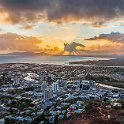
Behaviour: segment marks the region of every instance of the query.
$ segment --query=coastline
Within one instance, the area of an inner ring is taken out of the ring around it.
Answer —
[[[0,64],[9,63],[29,63],[44,64],[48,64],[63,65],[69,65],[70,62],[77,61],[75,62],[80,61],[90,61],[94,60],[92,61],[97,60],[107,60],[112,58],[95,57],[91,57],[75,56],[37,56],[21,55],[9,55],[5,56],[7,55],[3,56],[4,55],[0,56]]]
[[[82,65],[92,65],[105,66],[124,66],[124,59],[120,58],[117,58],[115,59],[101,60],[85,61],[77,61],[69,62],[70,65],[76,64],[79,65],[77,64]]]

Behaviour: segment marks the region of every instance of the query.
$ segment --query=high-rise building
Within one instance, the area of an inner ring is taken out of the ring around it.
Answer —
[[[59,83],[58,82],[54,82],[52,85],[52,89],[54,93],[55,92],[59,91]]]
[[[49,87],[45,89],[43,93],[43,94],[44,99],[43,97],[44,101],[51,99],[53,96],[53,91],[51,87]]]
[[[47,87],[47,82],[44,81],[41,85],[41,90],[44,91]]]
[[[16,76],[15,78],[14,76],[13,83],[14,84],[20,84],[20,78]]]

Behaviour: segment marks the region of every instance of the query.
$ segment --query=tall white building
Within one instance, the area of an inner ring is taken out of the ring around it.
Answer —
[[[59,83],[58,82],[54,82],[52,85],[52,89],[54,93],[55,92],[59,91]]]
[[[51,87],[49,87],[45,89],[43,93],[43,94],[44,99],[43,97],[44,101],[51,99],[53,96],[53,91]]]

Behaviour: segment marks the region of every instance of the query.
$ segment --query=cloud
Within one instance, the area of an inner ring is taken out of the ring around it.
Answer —
[[[0,0],[0,9],[2,13],[0,15],[2,15],[0,19],[1,22],[21,23],[31,22],[44,21],[55,22],[59,23],[68,22],[81,22],[90,24],[94,26],[98,27],[102,25],[106,22],[118,20],[123,18],[124,16],[124,0]]]
[[[124,33],[115,32],[111,32],[111,34],[100,34],[97,38],[96,36],[92,38],[86,39],[87,40],[98,40],[103,39],[110,40],[114,42],[123,42],[124,44]]]
[[[117,55],[124,55],[124,44],[122,44],[114,42],[108,42],[110,41],[106,42],[104,45],[98,44],[93,43],[95,44],[93,45],[94,44],[90,45],[85,45],[85,46],[81,44],[79,44],[75,42],[73,42],[69,44],[64,44],[64,52],[60,54],[67,55],[79,55],[94,56],[105,56],[103,55],[107,56],[108,54],[108,56]]]
[[[0,53],[1,51],[6,52],[18,51],[37,52],[43,52],[51,54],[62,54],[67,55],[65,54],[78,55],[90,55],[88,56],[97,55],[111,55],[115,54],[120,55],[124,55],[124,34],[116,32],[117,33],[106,34],[102,34],[97,37],[94,37],[86,40],[87,44],[85,42],[85,46],[81,43],[77,42],[65,43],[63,47],[62,43],[63,45],[63,40],[61,45],[57,38],[56,42],[55,39],[52,41],[54,41],[54,45],[52,42],[48,44],[44,41],[46,41],[46,37],[45,39],[41,38],[39,38],[43,40],[40,40],[36,37],[28,36],[24,36],[13,33],[1,33],[0,36]],[[50,39],[54,39],[49,37],[48,37]]]
[[[36,37],[28,36],[24,36],[13,33],[3,33],[5,34],[0,34],[0,50],[16,51],[23,51],[34,52],[38,52],[42,49],[38,46],[41,44],[41,40],[37,39]]]
[[[71,53],[74,52],[78,51],[77,48],[78,47],[82,48],[85,47],[85,46],[79,43],[73,42],[69,44],[67,43],[64,44],[64,51]]]
[[[32,24],[25,24],[27,25],[23,25],[19,28],[27,30],[32,30],[36,28],[37,28],[37,26]]]
[[[0,32],[4,31],[2,30],[4,29],[0,28]]]
[[[84,40],[88,43],[86,45],[86,42],[84,47],[84,45],[79,43],[73,42],[69,44],[64,44],[64,51],[69,53],[66,54],[74,54],[76,53],[78,55],[86,55],[90,56],[101,55],[124,55],[124,33],[114,32],[113,32],[109,34],[100,34],[100,35],[96,37],[96,36],[92,38],[86,39]]]
[[[114,32],[113,32],[109,34],[101,34],[98,36],[92,37],[94,38],[84,39],[87,41],[92,41],[92,45],[90,45],[86,47],[86,51],[90,51],[91,50],[97,53],[98,55],[98,53],[105,54],[115,54],[124,55],[124,33]]]

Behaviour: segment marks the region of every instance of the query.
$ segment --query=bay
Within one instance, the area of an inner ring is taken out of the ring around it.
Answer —
[[[0,64],[9,63],[29,63],[44,64],[59,64],[57,65],[69,64],[69,62],[76,61],[89,61],[104,60],[109,60],[110,58],[95,57],[91,57],[75,56],[29,56],[23,55],[25,56],[21,55],[0,55]]]

